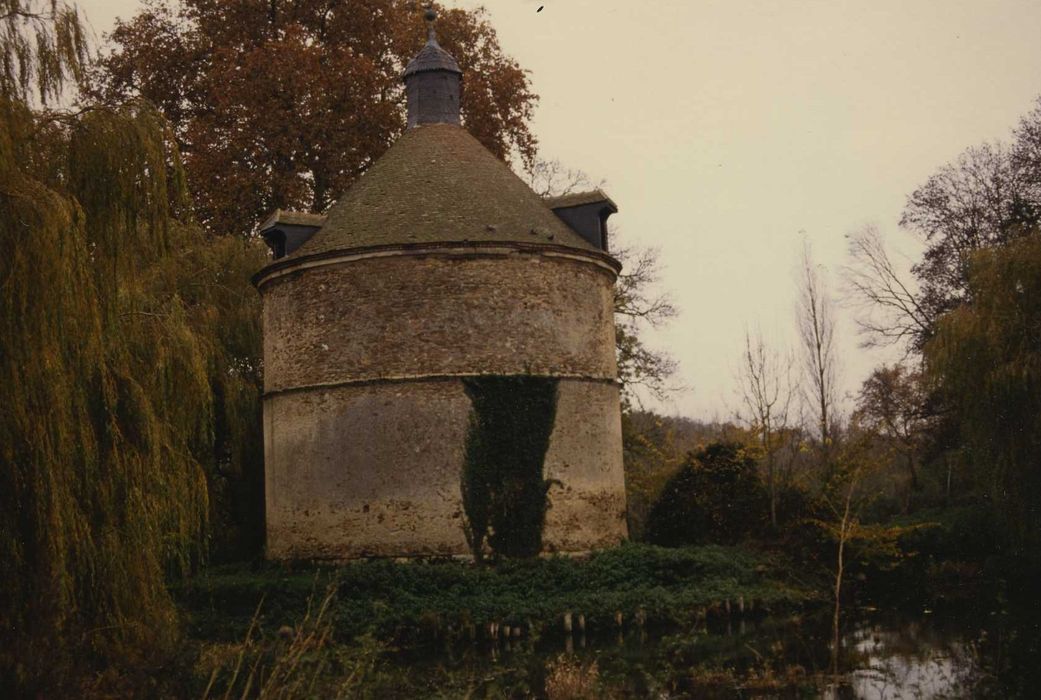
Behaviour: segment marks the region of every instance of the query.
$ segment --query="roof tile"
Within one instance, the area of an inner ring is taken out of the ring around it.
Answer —
[[[459,125],[431,124],[408,129],[391,147],[328,211],[325,225],[289,257],[296,257],[377,245],[479,241],[544,241],[590,251],[596,249],[557,217],[545,202],[502,162]]]

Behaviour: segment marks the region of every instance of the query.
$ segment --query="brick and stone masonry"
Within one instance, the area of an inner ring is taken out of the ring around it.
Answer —
[[[277,257],[254,278],[263,300],[265,473],[267,557],[277,559],[469,555],[460,484],[472,406],[462,381],[480,375],[523,375],[558,378],[557,413],[543,467],[551,486],[543,541],[546,552],[579,552],[614,545],[626,537],[619,392],[614,346],[613,287],[620,265],[596,244],[605,237],[574,229],[458,124],[457,67],[432,36],[405,74],[407,91],[424,87],[419,97],[409,95],[410,129],[323,217],[303,218],[278,212],[261,229]],[[615,205],[603,196],[583,199],[583,207],[604,200],[601,225]],[[432,114],[422,113],[424,99],[435,108]]]

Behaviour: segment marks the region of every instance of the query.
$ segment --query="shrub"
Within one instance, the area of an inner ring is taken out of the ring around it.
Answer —
[[[680,469],[667,484],[652,509],[648,520],[647,537],[651,543],[667,546],[713,542],[718,543],[734,542],[760,530],[766,510],[766,494],[757,473],[755,460],[739,445],[734,443],[713,443],[695,453],[691,453]]]

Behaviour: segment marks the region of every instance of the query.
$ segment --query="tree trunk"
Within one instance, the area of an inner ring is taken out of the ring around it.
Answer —
[[[777,513],[777,501],[775,472],[774,455],[768,444],[766,448],[767,452],[768,484],[770,503],[770,513],[771,525],[774,530],[778,528]]]
[[[917,491],[921,488],[917,472],[916,463],[916,455],[913,448],[908,451],[907,457],[909,474],[911,479],[911,486],[912,490]]]
[[[844,509],[840,524],[838,536],[838,546],[836,572],[834,588],[834,599],[832,653],[832,674],[838,675],[840,645],[841,592],[844,573],[844,553],[846,541],[849,537],[851,528],[849,523],[851,504],[854,490],[856,486],[856,476],[854,476],[850,483],[846,496]]]
[[[833,675],[838,675],[838,664],[840,641],[841,594],[842,583],[844,572],[845,522],[842,523],[839,539],[838,555],[834,588],[833,630],[832,649],[832,671]]]

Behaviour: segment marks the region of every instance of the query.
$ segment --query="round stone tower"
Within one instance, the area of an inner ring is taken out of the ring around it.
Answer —
[[[474,447],[475,403],[472,384],[488,378],[540,378],[552,382],[555,409],[543,413],[550,426],[541,464],[548,500],[541,542],[544,551],[584,551],[617,543],[626,537],[619,394],[614,347],[613,287],[620,264],[606,252],[606,218],[616,207],[599,191],[544,201],[459,124],[460,71],[454,59],[438,46],[431,30],[429,41],[405,71],[408,130],[323,216],[278,211],[260,228],[276,258],[254,277],[263,300],[264,401],[267,555],[274,559],[470,555],[463,474]],[[504,432],[514,424],[507,405]]]

